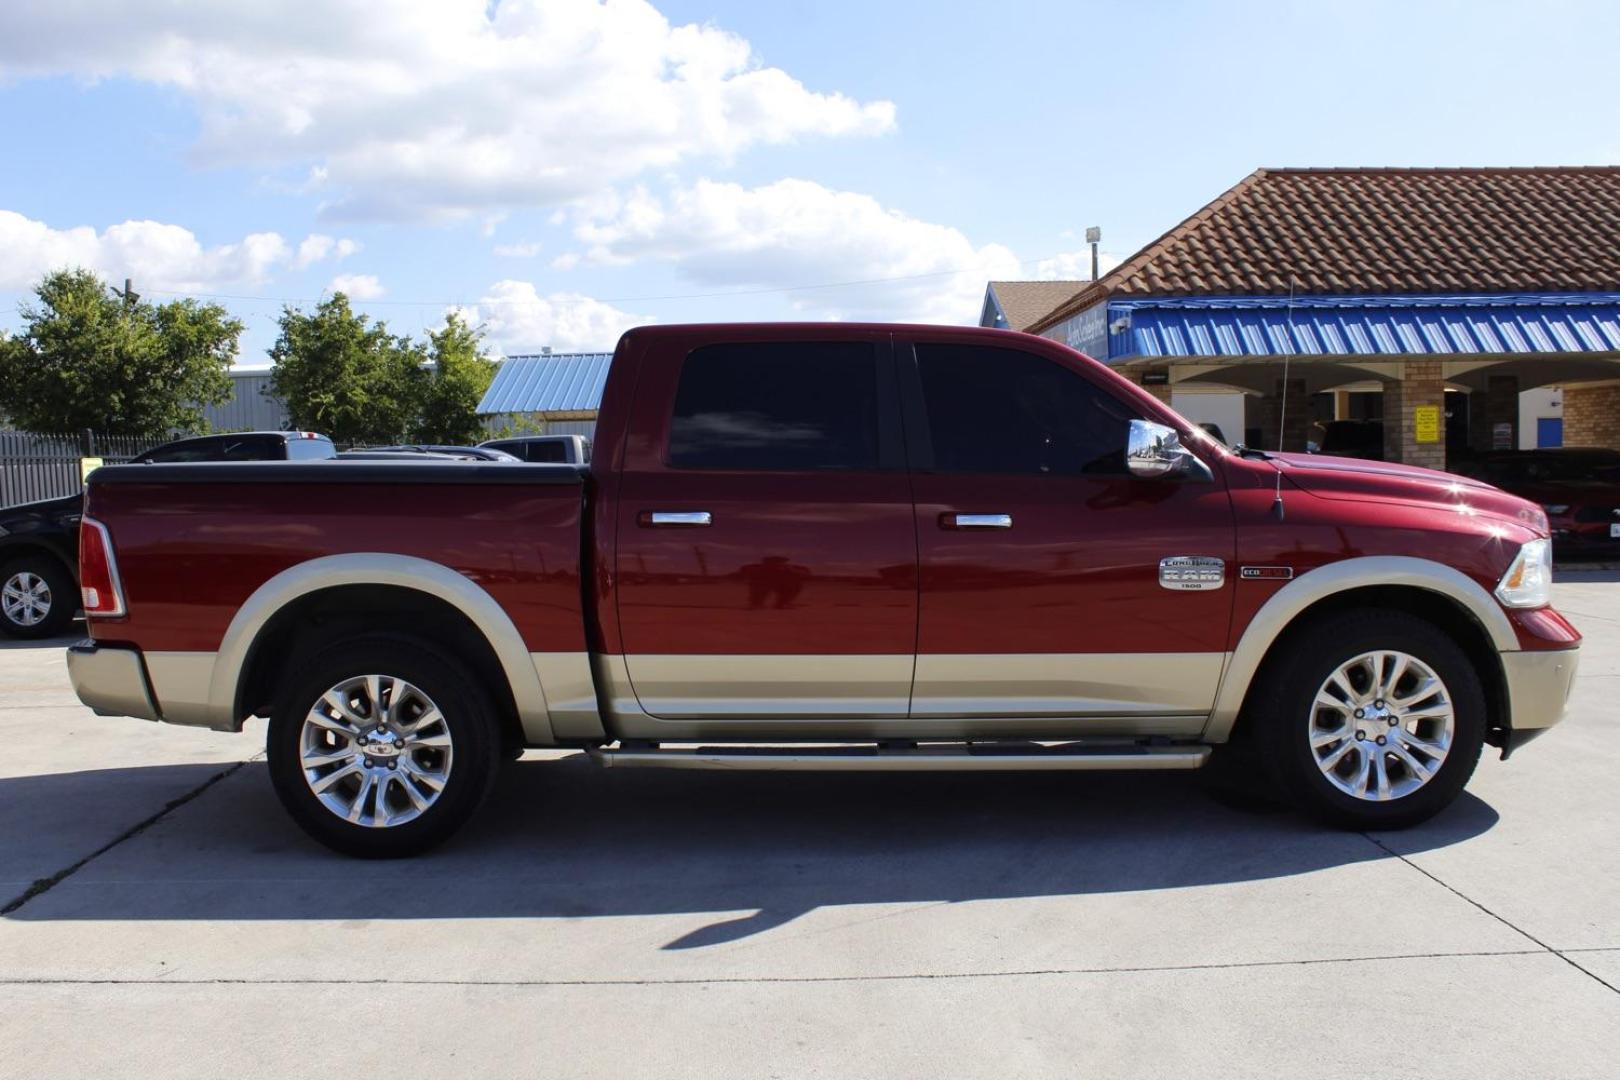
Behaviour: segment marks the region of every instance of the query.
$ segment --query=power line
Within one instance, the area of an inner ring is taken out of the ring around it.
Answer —
[[[588,303],[646,303],[800,292],[922,280],[968,273],[983,273],[983,267],[968,267],[915,274],[778,287],[749,288],[695,293],[609,297],[566,297],[554,299],[539,297],[534,300],[507,300],[479,299],[472,306],[489,307],[549,305]],[[287,297],[150,289],[149,293],[205,299],[287,304],[319,303],[329,293],[316,297]],[[351,302],[358,306],[432,307],[469,306],[465,299],[444,300],[360,299],[351,298]],[[1020,260],[1019,267],[1059,257],[1050,255]]]

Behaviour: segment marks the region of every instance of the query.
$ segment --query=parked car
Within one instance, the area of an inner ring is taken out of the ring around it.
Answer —
[[[1382,461],[1384,457],[1383,422],[1370,420],[1334,420],[1323,423],[1324,435],[1317,452],[1326,455],[1358,458],[1366,460]]]
[[[479,446],[504,451],[530,463],[561,463],[583,465],[590,461],[591,440],[581,435],[550,435],[513,437],[485,441]]]
[[[407,855],[446,838],[486,801],[502,757],[521,747],[581,747],[603,765],[821,770],[1194,769],[1219,752],[1237,773],[1252,769],[1324,820],[1358,829],[1398,828],[1426,819],[1459,795],[1487,742],[1512,752],[1563,716],[1582,638],[1550,605],[1549,531],[1539,507],[1487,485],[1420,468],[1295,454],[1233,453],[1106,367],[1048,339],[979,328],[764,324],[637,328],[620,340],[605,384],[591,466],[455,463],[106,468],[93,476],[80,548],[91,640],[68,651],[76,693],[97,711],[235,731],[249,715],[268,716],[268,769],[287,812],[321,843],[362,856]]]
[[[416,457],[436,457],[448,459],[513,462],[521,459],[498,449],[444,445],[395,445],[387,446],[362,447],[342,452],[339,456],[346,458],[362,458],[380,460],[389,455],[402,455]]]
[[[1567,448],[1490,452],[1458,463],[1454,468],[1459,474],[1482,480],[1540,505],[1548,515],[1555,554],[1570,557],[1620,557],[1620,450]]]
[[[76,495],[0,509],[0,632],[13,637],[36,638],[56,635],[67,631],[78,608],[76,574],[79,527],[84,496]],[[158,446],[135,457],[130,464],[147,464],[213,461],[310,460],[334,457],[334,447],[328,437],[311,432],[254,432],[188,438]]]

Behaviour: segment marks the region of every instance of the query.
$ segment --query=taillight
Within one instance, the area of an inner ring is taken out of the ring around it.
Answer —
[[[80,522],[79,575],[84,613],[88,617],[115,617],[125,615],[125,604],[109,533],[103,524],[85,516]]]

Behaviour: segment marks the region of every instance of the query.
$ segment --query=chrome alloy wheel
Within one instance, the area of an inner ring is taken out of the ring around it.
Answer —
[[[7,619],[15,625],[30,628],[36,626],[48,616],[52,605],[52,593],[45,579],[29,571],[24,570],[11,575],[0,587],[0,608]]]
[[[1455,731],[1455,713],[1450,693],[1436,672],[1417,657],[1398,651],[1374,651],[1355,656],[1331,673],[1319,689],[1311,709],[1309,735],[1311,752],[1322,774],[1341,791],[1359,800],[1386,801],[1402,798],[1422,787],[1439,772],[1451,747]]]
[[[336,816],[357,825],[378,828],[397,826],[418,818],[436,802],[443,791],[453,763],[452,736],[440,710],[422,690],[403,680],[387,675],[372,674],[348,678],[327,690],[308,711],[300,734],[300,763],[310,791]]]

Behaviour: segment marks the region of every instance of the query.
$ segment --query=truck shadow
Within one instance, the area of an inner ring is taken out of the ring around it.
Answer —
[[[820,907],[880,903],[926,903],[1182,889],[1277,878],[1392,857],[1365,835],[1327,831],[1288,811],[1235,810],[1213,801],[1188,774],[787,774],[602,770],[576,756],[513,764],[481,817],[444,848],[414,860],[367,863],[334,855],[305,838],[280,810],[262,763],[249,764],[10,914],[16,920],[156,920],[560,918],[714,912],[717,921],[664,945],[667,950],[696,948],[749,937]],[[0,779],[0,805],[65,806],[133,769]],[[1401,835],[1402,850],[1426,850],[1458,843],[1491,829],[1498,817],[1486,803],[1467,795],[1434,822]],[[218,769],[199,765],[162,768],[194,771],[199,785]],[[63,867],[89,852],[63,851]]]

